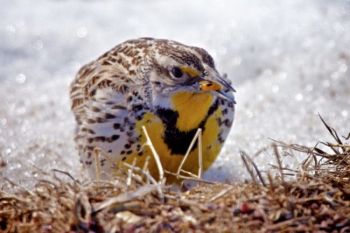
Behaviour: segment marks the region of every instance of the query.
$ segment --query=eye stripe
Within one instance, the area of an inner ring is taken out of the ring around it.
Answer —
[[[198,77],[200,76],[200,72],[197,70],[189,66],[185,66],[181,67],[181,70],[189,76],[193,78]]]

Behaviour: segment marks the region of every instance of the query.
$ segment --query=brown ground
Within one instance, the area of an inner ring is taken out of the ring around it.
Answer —
[[[14,194],[0,190],[0,232],[7,232],[350,232],[350,151],[349,138],[341,137],[324,122],[335,141],[331,143],[320,142],[321,147],[310,148],[298,145],[287,145],[278,141],[269,148],[276,156],[277,166],[274,173],[262,174],[245,153],[241,153],[253,181],[231,185],[198,181],[196,186],[188,191],[177,192],[157,183],[144,181],[146,174],[134,169],[112,182],[84,183],[75,180],[71,176],[68,180],[57,177],[70,176],[58,171],[53,174],[45,174],[33,190],[20,189],[13,184]],[[283,153],[305,153],[305,160],[298,172],[285,169],[279,161]],[[288,178],[287,173],[293,175],[293,179]]]

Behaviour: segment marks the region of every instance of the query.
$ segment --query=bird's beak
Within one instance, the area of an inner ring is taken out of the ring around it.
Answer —
[[[189,76],[193,78],[190,83],[198,83],[199,85],[199,90],[204,91],[212,91],[219,97],[227,100],[231,102],[236,103],[233,95],[231,92],[235,92],[235,90],[231,85],[230,83],[226,81],[226,74],[224,74],[222,78],[219,74],[215,74],[214,80],[201,77],[199,71],[189,66],[184,66],[180,69]]]
[[[219,76],[217,78],[218,82],[201,78],[202,79],[198,82],[199,84],[199,89],[202,91],[214,91],[218,96],[231,102],[236,103],[234,97],[231,92],[235,92],[235,89],[223,78]]]

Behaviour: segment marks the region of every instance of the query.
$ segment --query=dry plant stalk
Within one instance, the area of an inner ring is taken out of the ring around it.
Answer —
[[[181,172],[183,172],[191,176],[192,177],[199,178],[200,180],[202,173],[203,166],[202,157],[202,129],[200,128],[198,128],[195,135],[192,140],[187,150],[185,155],[182,160],[178,168],[176,175],[179,180]],[[197,143],[198,149],[198,168],[199,166],[198,174],[197,176],[189,172],[182,169],[186,160],[187,160],[192,149],[197,139],[198,139],[198,145]]]
[[[142,126],[143,131],[145,135],[147,142],[146,140],[146,145],[150,147],[151,151],[157,166],[159,174],[159,180],[160,182],[164,182],[164,171],[161,163],[160,158],[157,152],[156,151],[154,146],[148,134],[147,130],[145,126]]]

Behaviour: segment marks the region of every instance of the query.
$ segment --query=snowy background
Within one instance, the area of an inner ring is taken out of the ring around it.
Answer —
[[[205,48],[213,55],[220,72],[228,74],[237,90],[237,103],[236,120],[224,150],[215,164],[205,176],[210,179],[236,181],[247,175],[240,158],[239,151],[244,150],[252,155],[262,147],[271,143],[271,138],[287,142],[314,145],[318,139],[329,138],[317,115],[319,113],[344,136],[350,130],[350,1],[330,0],[265,0],[237,1],[209,0],[146,1],[78,0],[1,0],[0,24],[0,157],[7,165],[0,169],[0,175],[23,184],[30,184],[33,179],[34,165],[48,172],[55,167],[78,176],[79,164],[73,141],[74,120],[70,111],[68,87],[79,67],[126,39],[136,38],[145,36],[171,39]],[[265,153],[254,159],[261,169],[267,169],[274,159],[271,154]],[[298,158],[290,159],[286,158],[285,164],[296,167]]]

